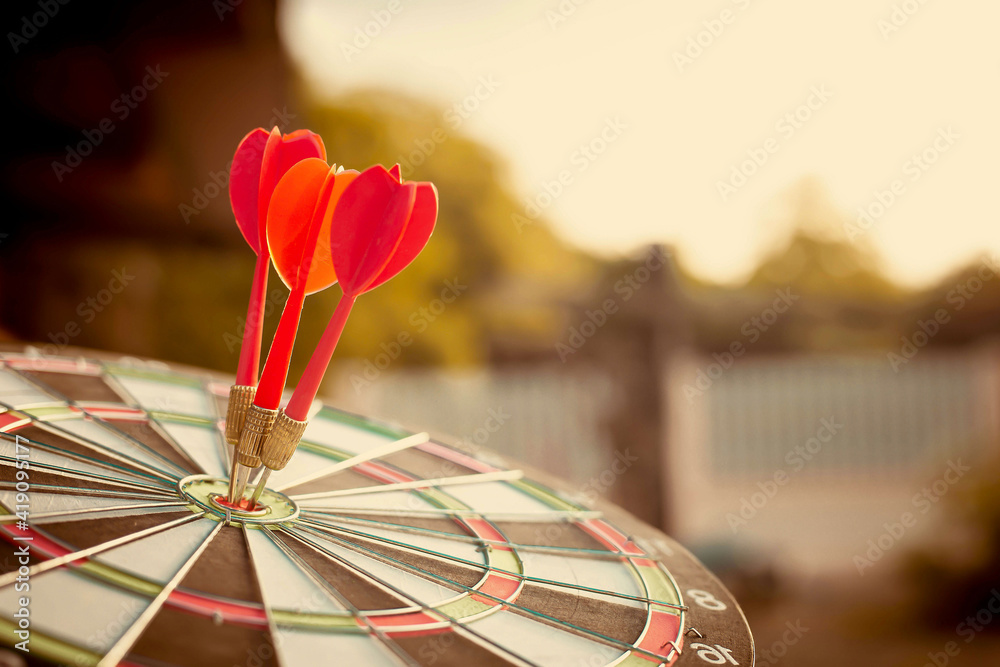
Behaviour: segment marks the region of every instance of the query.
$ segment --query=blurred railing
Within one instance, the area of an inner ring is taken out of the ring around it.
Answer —
[[[561,364],[487,371],[459,372],[414,370],[406,369],[383,373],[374,381],[363,383],[358,381],[360,371],[342,371],[332,384],[338,407],[399,424],[414,430],[425,430],[473,448],[483,447],[556,474],[573,482],[582,482],[606,467],[608,454],[614,450],[605,428],[606,418],[614,403],[612,385],[602,374],[595,372],[567,372]]]
[[[962,483],[962,475],[947,472],[954,464],[975,470],[1000,440],[1000,354],[994,346],[948,350],[920,350],[907,362],[893,367],[886,355],[777,355],[738,359],[723,369],[717,358],[675,353],[665,379],[669,415],[663,503],[672,509],[676,536],[691,543],[734,542],[780,552],[782,558],[814,570],[851,565],[852,554],[864,553],[869,539],[875,539],[907,512],[919,519],[905,537],[910,544],[932,535],[936,523],[923,517],[938,514],[953,485]]]

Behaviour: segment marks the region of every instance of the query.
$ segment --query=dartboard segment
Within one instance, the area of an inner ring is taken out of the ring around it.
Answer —
[[[506,464],[493,454],[473,452],[326,407],[313,416],[291,464],[270,476],[260,515],[234,513],[212,500],[225,489],[231,453],[223,435],[227,382],[206,373],[186,373],[157,362],[44,356],[4,352],[0,375],[0,532],[11,554],[30,537],[31,652],[55,663],[161,665],[480,665],[699,665],[713,655],[727,655],[739,665],[753,664],[752,641],[739,608],[720,584],[677,544],[611,507],[579,505],[559,490],[560,483]],[[0,635],[10,646],[19,642],[17,568],[4,567],[0,576]]]

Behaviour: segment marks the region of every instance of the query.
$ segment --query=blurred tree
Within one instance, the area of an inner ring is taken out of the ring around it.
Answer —
[[[522,208],[506,186],[508,179],[499,159],[480,144],[451,130],[446,112],[416,101],[382,92],[367,92],[336,100],[313,101],[309,109],[308,125],[324,137],[330,160],[360,170],[374,163],[401,164],[404,179],[433,181],[439,189],[441,208],[437,227],[425,251],[401,276],[363,297],[338,349],[338,357],[371,358],[401,340],[412,340],[405,353],[405,362],[449,365],[483,363],[493,358],[495,342],[508,338],[549,342],[558,333],[560,322],[555,310],[563,299],[594,278],[598,262],[555,237],[543,221],[518,221]],[[317,336],[326,318],[310,318],[304,328],[307,339]],[[337,292],[315,299],[319,311],[331,312]]]
[[[745,324],[772,304],[778,292],[786,292],[796,299],[791,307],[753,343],[752,351],[874,349],[893,339],[907,293],[889,280],[881,270],[878,257],[862,237],[850,241],[845,233],[847,218],[815,178],[806,178],[776,200],[774,207],[779,213],[773,224],[787,236],[768,252],[742,285],[735,287],[711,285],[697,279],[681,267],[681,281],[690,296],[694,337],[701,350],[726,350],[734,340],[745,340],[741,331]]]

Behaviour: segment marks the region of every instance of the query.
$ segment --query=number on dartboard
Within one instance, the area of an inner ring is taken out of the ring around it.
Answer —
[[[698,657],[704,661],[711,664],[720,665],[728,663],[734,665],[739,664],[732,655],[730,649],[717,644],[712,646],[702,643],[694,643],[690,645],[697,653]]]
[[[687,595],[693,599],[696,604],[705,609],[712,611],[723,611],[727,609],[727,605],[715,597],[710,593],[706,591],[697,589],[691,589],[687,591]]]

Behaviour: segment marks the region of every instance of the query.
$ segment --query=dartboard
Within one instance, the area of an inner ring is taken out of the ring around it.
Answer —
[[[49,357],[29,348],[3,354],[0,370],[0,502],[3,506],[0,593],[0,629],[8,650],[37,664],[182,666],[345,665],[567,665],[753,665],[753,643],[742,612],[724,587],[678,544],[609,504],[581,505],[569,485],[523,469],[490,452],[442,441],[316,404],[302,443],[287,467],[271,475],[256,511],[237,515],[214,501],[226,490],[231,451],[223,435],[230,378],[147,360],[87,354]]]

